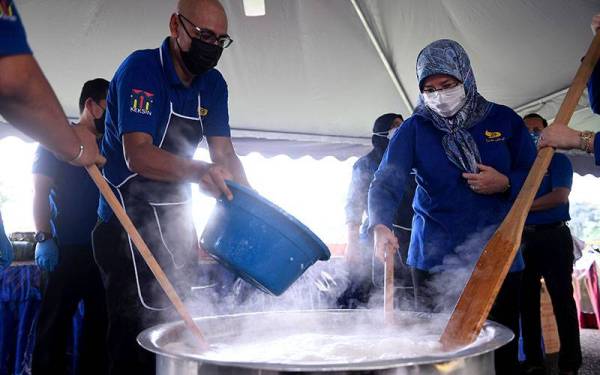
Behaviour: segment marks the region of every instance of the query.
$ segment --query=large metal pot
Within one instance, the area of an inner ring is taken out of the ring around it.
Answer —
[[[271,375],[293,372],[307,374],[326,372],[336,374],[471,374],[475,375],[494,374],[493,355],[494,350],[508,343],[513,337],[513,333],[508,329],[496,323],[487,321],[479,338],[474,344],[454,352],[435,355],[424,353],[403,358],[387,357],[383,360],[366,361],[354,363],[340,363],[328,361],[321,363],[299,363],[292,360],[285,363],[244,362],[237,360],[219,361],[205,357],[201,351],[179,345],[183,337],[192,340],[181,322],[162,324],[143,331],[138,337],[139,345],[156,354],[157,375],[211,375],[215,374],[242,375],[250,374]],[[209,343],[227,343],[239,337],[241,333],[248,337],[256,337],[256,345],[261,345],[259,338],[266,334],[277,335],[289,335],[307,332],[345,332],[362,326],[372,332],[387,329],[381,319],[381,312],[364,310],[323,310],[319,311],[294,311],[255,313],[197,318],[196,320],[205,333]],[[441,321],[440,315],[422,314],[411,312],[397,312],[398,334],[419,324],[427,324],[434,320]],[[443,325],[439,325],[440,332]]]

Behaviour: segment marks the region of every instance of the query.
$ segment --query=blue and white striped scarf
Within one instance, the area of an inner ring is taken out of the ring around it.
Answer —
[[[445,74],[457,78],[464,86],[466,97],[466,103],[455,115],[449,118],[445,118],[428,108],[424,103],[422,94],[419,95],[419,103],[413,114],[419,115],[431,120],[436,128],[446,133],[443,138],[443,146],[449,160],[462,170],[466,172],[474,173],[478,172],[477,164],[481,163],[481,157],[476,143],[471,135],[467,130],[486,117],[493,105],[478,93],[476,84],[469,58],[462,46],[453,40],[443,39],[431,43],[422,50],[417,57],[416,70],[420,90],[422,89],[425,79],[430,76],[438,74]]]

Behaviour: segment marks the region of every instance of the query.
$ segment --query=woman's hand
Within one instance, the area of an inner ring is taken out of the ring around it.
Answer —
[[[481,164],[478,163],[479,173],[463,173],[462,176],[466,179],[469,186],[474,192],[481,194],[489,195],[506,191],[509,187],[509,178],[492,167]]]
[[[381,262],[385,262],[385,256],[394,256],[395,251],[399,248],[398,240],[394,234],[389,228],[382,224],[379,224],[374,227],[374,245],[375,255]]]

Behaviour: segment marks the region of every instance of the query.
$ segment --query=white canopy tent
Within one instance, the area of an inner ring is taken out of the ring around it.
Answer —
[[[599,0],[452,0],[266,0],[266,16],[249,18],[243,14],[242,0],[222,0],[229,17],[229,33],[236,42],[224,52],[219,67],[229,84],[231,125],[238,152],[243,154],[253,151],[276,154],[348,157],[361,154],[369,147],[372,122],[379,115],[390,111],[409,115],[419,99],[414,67],[417,54],[428,43],[440,37],[458,40],[470,55],[480,91],[489,100],[508,105],[522,114],[535,111],[550,119],[555,115],[567,88],[592,37],[589,26],[591,15],[600,12]],[[78,117],[77,101],[81,83],[98,75],[110,79],[120,62],[135,49],[156,48],[167,34],[169,17],[175,8],[176,0],[53,0],[17,0],[31,46],[69,116]],[[584,96],[571,124],[578,129],[600,129],[600,118],[590,112]]]

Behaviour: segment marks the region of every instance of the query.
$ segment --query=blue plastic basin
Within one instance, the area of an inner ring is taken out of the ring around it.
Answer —
[[[231,181],[226,181],[235,198],[229,202],[224,196],[218,199],[201,236],[202,247],[218,261],[247,281],[265,292],[275,295],[280,295],[312,265],[318,260],[327,260],[331,257],[328,248],[317,236],[298,220],[254,191]]]

